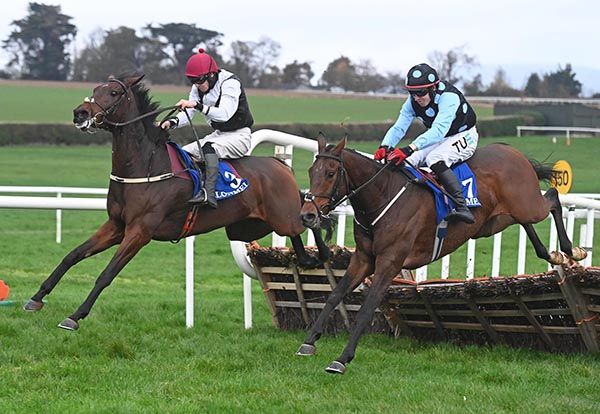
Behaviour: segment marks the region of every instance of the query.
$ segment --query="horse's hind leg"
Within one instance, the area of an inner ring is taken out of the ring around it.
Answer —
[[[551,213],[555,222],[561,252],[562,251],[572,258],[573,255],[573,248],[572,243],[569,239],[564,224],[563,219],[562,206],[559,199],[557,190],[555,188],[551,188],[543,195],[549,204],[550,213]]]
[[[532,243],[537,256],[538,257],[547,261],[551,263],[551,258],[549,254],[547,249],[541,241],[534,228],[532,224],[522,224],[523,228],[524,228],[529,239]]]
[[[558,195],[558,191],[554,188],[550,188],[545,194],[544,197],[549,204],[550,211],[554,219],[557,231],[560,248],[560,250],[574,260],[579,261],[587,257],[587,253],[582,247],[573,247],[572,243],[567,234],[562,217],[563,217],[562,208]]]
[[[85,318],[89,313],[92,307],[102,291],[109,286],[116,276],[123,268],[139,251],[144,246],[150,242],[151,238],[148,232],[141,228],[137,228],[127,232],[117,251],[107,266],[97,279],[95,284],[92,290],[86,299],[75,312],[69,317],[61,322],[58,327],[69,330],[75,330],[79,328],[79,320]]]
[[[51,292],[68,270],[77,263],[86,258],[108,249],[121,241],[123,237],[123,229],[110,219],[100,227],[93,236],[67,254],[47,279],[43,282],[38,291],[28,302],[23,308],[28,311],[35,311],[40,310],[43,306],[42,299]]]

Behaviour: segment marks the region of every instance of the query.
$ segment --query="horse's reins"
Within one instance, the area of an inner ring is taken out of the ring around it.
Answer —
[[[109,115],[114,111],[127,95],[127,100],[131,100],[128,94],[129,89],[123,82],[118,79],[109,79],[107,83],[113,82],[117,83],[124,89],[118,100],[107,109],[106,109],[93,98],[85,97],[84,102],[96,104],[101,110],[100,112],[96,113],[92,119],[95,125],[101,125],[105,123],[111,126],[118,127],[126,126],[148,117],[162,113],[170,110],[171,111],[165,118],[169,117],[180,107],[176,106],[172,106],[160,108],[155,110],[141,115],[125,122],[113,122],[106,118]],[[103,116],[101,120],[97,118],[99,115]]]
[[[362,190],[372,182],[391,164],[387,164],[365,182],[353,190],[350,191],[351,188],[342,157],[329,154],[317,154],[315,158],[327,158],[335,160],[340,164],[338,168],[338,174],[330,195],[313,194],[310,191],[305,194],[304,200],[313,204],[320,217],[328,218],[330,212],[346,201],[354,197]],[[336,200],[336,195],[339,190],[339,185],[342,178],[346,183],[346,187],[349,192],[338,200]],[[318,207],[315,201],[315,198],[326,198],[329,202],[322,207],[328,207],[328,213],[324,214],[321,208]]]

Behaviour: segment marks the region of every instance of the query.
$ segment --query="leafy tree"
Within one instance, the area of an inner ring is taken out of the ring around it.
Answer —
[[[525,86],[524,91],[525,95],[529,97],[537,97],[541,96],[543,86],[542,81],[537,73],[532,73],[529,77]]]
[[[396,94],[405,92],[404,87],[405,83],[405,79],[403,75],[399,72],[388,72],[385,76],[385,83],[384,87],[386,90],[386,92]]]
[[[472,96],[481,95],[484,90],[484,86],[482,80],[482,74],[478,74],[470,81],[463,81],[463,92],[467,95]]]
[[[68,46],[76,35],[77,29],[70,21],[72,17],[62,14],[60,6],[54,6],[31,2],[28,6],[28,14],[25,18],[14,21],[10,24],[17,27],[3,43],[3,48],[8,51],[11,56],[8,67],[19,67],[21,72],[21,78],[26,79],[65,80],[69,74],[70,68],[70,58],[66,50]]]
[[[462,46],[444,52],[435,50],[428,57],[432,66],[436,69],[441,79],[447,80],[449,82],[456,85],[465,78],[465,73],[478,64],[475,56],[468,55],[464,50],[466,46]]]
[[[385,78],[380,74],[377,71],[370,60],[364,60],[355,66],[356,70],[356,76],[355,83],[352,89],[357,92],[365,92],[374,91],[372,92],[380,91],[385,85]]]
[[[169,23],[156,26],[148,25],[144,29],[149,33],[148,40],[152,42],[157,42],[163,45],[163,55],[170,62],[164,62],[162,65],[165,70],[169,70],[174,75],[172,82],[179,78],[181,83],[185,81],[185,66],[189,57],[194,53],[199,46],[203,46],[207,53],[211,54],[218,64],[222,64],[223,60],[217,49],[223,44],[220,39],[223,35],[218,32],[197,27],[195,24],[177,23]]]
[[[230,60],[226,62],[227,68],[237,75],[246,87],[261,87],[260,79],[265,75],[270,74],[272,77],[274,73],[272,69],[275,65],[274,63],[279,56],[281,47],[280,44],[266,37],[262,37],[258,42],[248,42],[238,41],[232,42],[231,47],[232,51]]]
[[[307,62],[300,63],[296,60],[293,62],[288,64],[283,68],[282,75],[282,86],[286,89],[295,89],[301,87],[310,87],[310,80],[314,77],[314,73],[311,68],[311,65]]]
[[[281,89],[282,85],[282,72],[280,68],[274,65],[270,66],[263,72],[258,80],[258,87],[266,89]]]
[[[582,88],[582,83],[575,79],[576,75],[573,71],[570,64],[566,64],[565,68],[559,67],[557,71],[544,74],[542,78],[536,73],[532,73],[528,79],[525,89],[526,96],[539,97],[545,97],[564,98],[577,97],[581,94]]]
[[[499,68],[496,73],[493,80],[487,89],[483,93],[484,95],[491,96],[521,96],[521,91],[512,87],[506,78],[506,72],[501,68]]]
[[[74,79],[78,80],[97,81],[105,80],[109,74],[117,75],[123,72],[133,70],[146,73],[150,79],[155,80],[154,78],[161,73],[160,64],[167,56],[162,51],[162,46],[159,42],[139,37],[134,29],[123,26],[103,33],[96,33],[86,48],[83,49],[75,64]]]
[[[357,80],[357,74],[355,66],[347,56],[341,56],[329,63],[321,78],[321,85],[326,88],[330,89],[336,87],[338,87],[348,91],[354,90]]]
[[[543,79],[544,89],[544,96],[551,97],[566,98],[579,96],[582,90],[582,83],[575,79],[576,74],[573,72],[570,64],[566,64],[565,69],[559,66],[558,71],[545,74]]]

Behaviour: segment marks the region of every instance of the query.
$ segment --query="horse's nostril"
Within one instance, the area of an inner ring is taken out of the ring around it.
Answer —
[[[89,114],[88,113],[85,109],[81,108],[79,109],[75,109],[73,112],[74,117],[73,118],[73,122],[76,123],[80,123],[88,119],[89,118]]]
[[[316,214],[312,213],[303,213],[301,217],[302,219],[303,224],[308,227],[312,225],[314,225],[316,218]]]

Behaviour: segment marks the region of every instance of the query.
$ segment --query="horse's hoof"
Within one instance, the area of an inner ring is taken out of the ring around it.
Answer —
[[[565,264],[569,261],[568,260],[564,254],[560,252],[556,251],[554,251],[550,253],[548,262],[553,265],[561,265]]]
[[[342,363],[338,361],[334,361],[325,369],[327,373],[338,374],[344,374],[346,370],[346,366]]]
[[[578,247],[573,247],[572,252],[572,259],[576,261],[578,261],[582,260],[586,258],[588,254],[586,250],[584,248]]]
[[[61,322],[57,325],[59,328],[71,331],[76,331],[79,327],[79,323],[69,318],[67,318]]]
[[[315,355],[316,351],[316,347],[313,345],[308,344],[304,343],[306,344],[302,344],[296,353],[296,355],[301,356],[311,356]]]
[[[44,304],[43,302],[38,302],[31,299],[23,306],[23,310],[30,312],[33,312],[38,311],[43,308]]]

